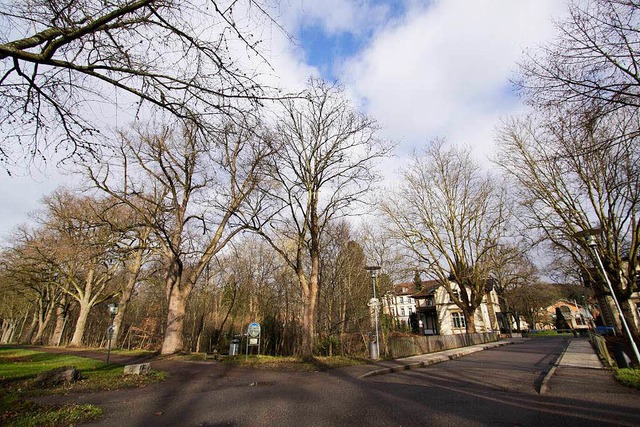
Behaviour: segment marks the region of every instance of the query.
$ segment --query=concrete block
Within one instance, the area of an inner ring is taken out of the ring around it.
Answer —
[[[150,374],[151,370],[150,363],[141,363],[143,364],[138,364],[126,365],[124,368],[124,374],[127,375],[146,375]]]

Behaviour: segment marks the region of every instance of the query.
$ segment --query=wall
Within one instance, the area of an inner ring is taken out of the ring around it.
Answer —
[[[488,333],[463,334],[449,335],[427,336],[389,337],[388,342],[389,356],[392,358],[399,358],[463,347],[490,342],[498,341],[499,335],[498,331]]]

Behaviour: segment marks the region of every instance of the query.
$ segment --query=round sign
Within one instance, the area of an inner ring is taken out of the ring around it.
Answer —
[[[368,303],[368,306],[371,307],[378,307],[380,304],[379,300],[376,298],[371,298]]]
[[[255,338],[259,337],[261,329],[260,324],[256,322],[252,322],[248,327],[247,334],[251,337]]]

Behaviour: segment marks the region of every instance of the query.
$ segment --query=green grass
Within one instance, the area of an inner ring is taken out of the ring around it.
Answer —
[[[67,355],[53,354],[11,347],[0,347],[0,425],[28,426],[33,425],[69,425],[89,421],[100,416],[102,410],[92,405],[41,405],[26,400],[30,397],[52,394],[64,394],[72,392],[87,392],[144,386],[164,379],[165,373],[153,372],[149,376],[124,375],[122,366],[110,364],[87,358]],[[48,388],[43,388],[34,381],[38,373],[63,366],[75,366],[80,372],[83,378],[76,383]]]
[[[622,369],[615,369],[615,377],[618,381],[624,385],[638,389],[640,389],[640,369],[626,368]]]
[[[288,357],[281,357],[262,355],[252,355],[247,357],[243,355],[226,357],[222,363],[233,365],[252,367],[293,371],[325,371],[330,369],[363,364],[371,362],[367,359],[337,356],[329,357],[321,357],[305,358],[292,356]]]
[[[543,331],[531,332],[529,334],[530,337],[543,336],[573,336],[573,332],[560,332],[560,333],[556,330],[547,330]]]
[[[110,354],[114,354],[126,356],[146,356],[159,354],[159,352],[157,351],[149,350],[135,349],[131,350],[125,349],[112,349]],[[103,349],[99,349],[102,350],[105,354],[107,351]]]

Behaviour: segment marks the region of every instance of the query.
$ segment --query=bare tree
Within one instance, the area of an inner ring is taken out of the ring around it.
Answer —
[[[318,322],[319,334],[322,339],[320,349],[331,357],[337,349],[343,355],[353,354],[360,350],[364,349],[368,340],[366,334],[371,328],[370,321],[372,317],[367,303],[372,296],[371,287],[371,280],[369,274],[365,269],[366,263],[365,255],[361,246],[355,241],[353,233],[346,221],[339,221],[331,225],[325,234],[325,238],[321,258],[321,277],[319,293]]]
[[[261,127],[256,123],[243,127],[227,123],[216,132],[203,133],[201,129],[187,125],[177,129],[164,126],[156,132],[138,128],[128,135],[122,134],[122,143],[109,161],[103,164],[101,169],[87,168],[87,173],[94,185],[133,210],[141,226],[149,228],[155,236],[162,261],[168,306],[168,314],[161,354],[173,354],[184,348],[183,334],[187,300],[194,286],[212,258],[243,228],[235,219],[244,215],[251,222],[252,212],[244,211],[245,203],[252,193],[259,180],[261,166],[271,149],[257,133]]]
[[[398,282],[406,279],[408,274],[415,270],[415,265],[407,255],[406,250],[397,240],[393,231],[386,226],[386,219],[383,215],[370,222],[362,223],[359,232],[360,237],[359,242],[364,250],[367,261],[370,265],[384,266],[384,273],[393,282]],[[383,293],[392,289],[382,289]]]
[[[237,100],[255,100],[266,97],[262,87],[246,66],[248,56],[263,60],[257,48],[260,39],[251,34],[258,22],[271,21],[266,6],[262,1],[190,0],[10,0],[0,5],[0,25],[3,29],[0,36],[0,127],[5,139],[0,148],[0,161],[6,163],[18,156],[33,156],[40,153],[49,145],[59,150],[69,149],[69,157],[79,150],[93,152],[97,149],[95,134],[101,130],[101,109],[114,107],[137,114],[147,108],[161,110],[203,126],[207,124],[207,116],[239,107]],[[14,152],[22,147],[25,153]]]
[[[498,296],[500,308],[504,320],[501,325],[501,329],[506,329],[509,334],[513,325],[514,321],[520,330],[519,314],[510,301],[512,295],[517,294],[518,290],[525,286],[530,286],[539,283],[537,269],[528,256],[527,251],[521,244],[515,244],[501,244],[493,254],[491,278],[495,290]]]
[[[12,291],[25,295],[32,304],[33,315],[31,324],[22,337],[24,342],[34,344],[44,344],[44,333],[58,306],[63,293],[56,283],[57,274],[55,269],[47,261],[40,256],[38,248],[41,235],[38,231],[29,231],[24,228],[15,233],[15,238],[10,247],[3,252],[1,264],[4,281],[11,283]]]
[[[540,230],[540,238],[552,243],[555,248],[571,256],[575,264],[596,283],[604,283],[592,251],[587,247],[585,239],[577,236],[580,231],[601,228],[602,232],[597,248],[603,259],[605,268],[636,340],[639,334],[628,299],[637,288],[638,260],[640,253],[640,217],[638,211],[640,200],[640,152],[638,148],[638,139],[627,132],[628,127],[637,128],[639,123],[638,115],[621,110],[586,121],[581,116],[561,115],[515,119],[505,124],[500,136],[501,148],[497,161],[519,186],[526,215],[521,217],[530,228]],[[607,144],[608,150],[602,150],[602,141],[608,141],[618,135],[627,135],[615,144]]]
[[[307,356],[312,355],[316,331],[316,323],[319,283],[320,259],[325,231],[331,221],[353,213],[357,203],[362,201],[376,179],[373,163],[387,154],[391,148],[376,137],[377,126],[372,119],[355,111],[344,95],[340,87],[317,80],[312,80],[304,98],[282,101],[285,113],[277,128],[278,148],[274,157],[271,170],[271,187],[264,189],[272,202],[272,209],[264,214],[270,219],[258,230],[279,253],[297,276],[303,300],[303,330],[302,353]]]
[[[149,261],[152,253],[151,232],[150,227],[138,224],[134,222],[129,222],[121,232],[121,244],[119,249],[122,254],[123,274],[118,295],[118,312],[115,316],[113,323],[114,328],[112,341],[114,346],[117,346],[120,337],[122,324],[135,289],[140,281],[143,268]]]
[[[512,309],[524,317],[530,329],[536,329],[536,324],[551,324],[551,317],[545,309],[558,300],[563,297],[561,288],[557,286],[538,282],[531,282],[518,287],[508,290],[505,295],[510,302]]]
[[[118,249],[120,234],[113,231],[108,222],[103,221],[102,216],[112,202],[108,200],[77,196],[70,192],[61,190],[43,199],[47,210],[43,219],[44,238],[38,240],[38,255],[49,263],[57,276],[58,285],[67,295],[76,300],[79,306],[79,312],[70,346],[82,346],[87,320],[93,307],[116,295],[117,291],[111,287],[111,280],[121,268],[121,258]]]
[[[402,186],[382,204],[382,209],[392,223],[398,237],[410,251],[426,273],[440,282],[448,292],[451,298],[464,314],[468,333],[475,333],[475,311],[480,305],[486,293],[487,281],[493,268],[493,255],[502,239],[506,236],[509,217],[509,211],[504,189],[496,183],[495,178],[483,173],[480,168],[473,160],[469,151],[458,147],[447,148],[443,140],[436,140],[427,146],[423,153],[415,156],[404,172]],[[451,285],[451,280],[460,286],[459,294]]]
[[[622,107],[640,108],[640,73],[638,67],[638,56],[640,52],[640,5],[637,1],[619,0],[594,0],[588,1],[570,0],[568,17],[557,24],[558,37],[550,44],[542,48],[542,53],[537,55],[532,54],[520,64],[521,77],[517,83],[523,89],[530,103],[543,107],[562,105],[566,108],[576,107],[578,111],[597,108],[606,112]]]

